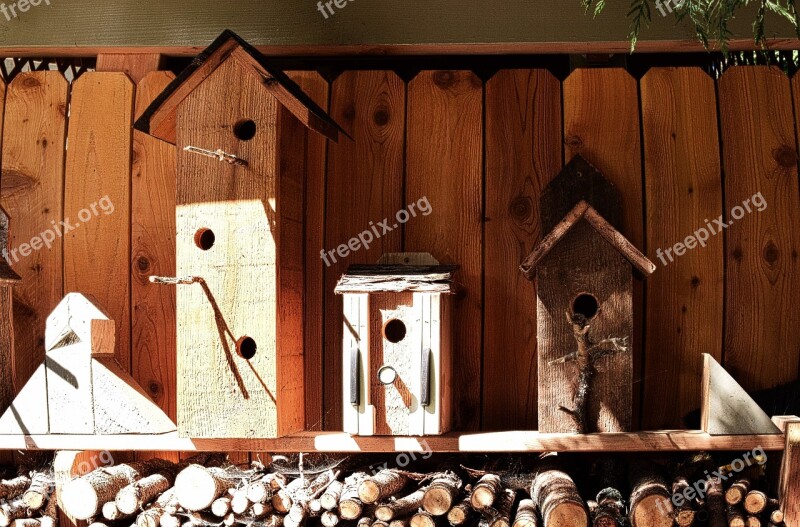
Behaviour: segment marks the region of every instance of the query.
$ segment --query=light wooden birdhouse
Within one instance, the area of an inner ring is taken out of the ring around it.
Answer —
[[[352,265],[338,283],[335,292],[343,296],[344,305],[343,376],[343,400],[344,432],[361,435],[434,435],[449,431],[451,421],[451,369],[452,357],[451,320],[452,276],[458,266],[440,264],[429,255],[386,255],[378,265]],[[407,259],[412,260],[417,264],[397,264]]]
[[[20,277],[12,270],[5,257],[9,247],[8,231],[9,227],[9,218],[5,211],[0,206],[0,411],[6,410],[14,396],[14,387],[12,374],[13,370],[12,364],[14,353],[13,303],[12,292],[14,285],[20,281]]]
[[[336,140],[341,129],[282,72],[274,68],[265,57],[233,33],[226,31],[165,89],[137,123],[136,128],[177,145],[177,275],[189,279],[178,282],[177,305],[178,424],[181,435],[192,437],[272,438],[304,430],[303,317],[304,274],[303,269],[304,211],[303,204],[307,127]]]
[[[633,289],[634,269],[643,275],[651,274],[656,267],[586,201],[580,200],[543,238],[520,266],[527,279],[536,280],[537,307],[538,381],[538,420],[540,432],[629,432],[632,424],[632,381]],[[572,174],[588,184],[592,167],[581,160],[586,169]],[[561,192],[549,192],[550,196],[565,196]],[[546,212],[553,207],[542,207]]]

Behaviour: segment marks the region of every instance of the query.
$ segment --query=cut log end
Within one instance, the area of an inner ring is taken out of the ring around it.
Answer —
[[[379,499],[381,490],[378,484],[375,481],[367,479],[361,483],[358,488],[358,494],[363,503],[375,503]]]
[[[693,509],[685,508],[678,511],[675,516],[675,523],[680,527],[690,527],[694,522],[696,513]]]
[[[339,510],[341,518],[347,520],[354,520],[360,517],[363,507],[359,500],[353,499],[348,499],[346,500],[342,500],[339,506]]]
[[[451,490],[441,487],[434,487],[425,492],[422,504],[424,509],[431,514],[435,516],[445,515],[452,507],[454,497]]]
[[[198,465],[193,465],[186,468],[177,476],[175,484],[177,498],[181,506],[190,511],[199,511],[210,507],[214,500],[221,496],[225,489],[217,477],[210,470]]]
[[[546,527],[587,527],[589,520],[585,508],[579,504],[570,502],[566,502],[553,508],[549,516],[543,520]]]
[[[640,500],[636,507],[631,513],[632,526],[637,527],[670,527],[673,523],[673,506],[669,498],[661,495],[651,495]]]
[[[766,507],[768,500],[766,495],[760,491],[751,491],[744,497],[744,507],[747,512],[753,515],[760,514]]]
[[[67,515],[78,520],[86,521],[95,516],[103,505],[99,500],[96,490],[90,482],[82,478],[78,478],[67,483],[62,487],[61,494],[61,499],[62,507]]]

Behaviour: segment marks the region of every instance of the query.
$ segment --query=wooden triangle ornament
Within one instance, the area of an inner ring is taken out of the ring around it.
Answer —
[[[703,354],[704,365],[703,372],[701,411],[701,428],[710,435],[740,435],[781,434],[780,430],[769,417],[727,371],[710,354]]]

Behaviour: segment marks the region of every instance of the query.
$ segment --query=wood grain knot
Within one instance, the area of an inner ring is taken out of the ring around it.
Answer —
[[[348,105],[347,105],[343,112],[343,116],[344,120],[351,121],[355,118],[356,114],[355,104],[350,104]]]
[[[147,273],[150,268],[150,262],[148,258],[146,257],[139,257],[136,261],[137,268],[140,272],[145,273],[146,271]]]
[[[65,117],[67,116],[67,105],[66,103],[62,103],[58,105],[58,110],[61,115]]]
[[[565,143],[569,148],[576,149],[580,149],[582,146],[582,141],[580,137],[572,135],[574,136],[569,136],[565,139]]]
[[[148,392],[154,399],[162,392],[162,387],[160,383],[156,381],[150,381],[147,385]]]
[[[35,186],[36,182],[33,177],[16,170],[6,170],[2,172],[2,176],[0,188],[5,195],[9,195],[26,190]]]
[[[388,124],[390,119],[390,114],[387,108],[381,107],[376,110],[373,115],[373,121],[376,125],[380,126],[384,126]]]
[[[451,87],[457,82],[457,78],[454,72],[445,70],[446,71],[438,71],[433,74],[433,81],[439,88],[446,89]]]
[[[509,209],[509,213],[514,220],[521,222],[528,220],[532,216],[533,207],[531,199],[526,196],[518,196],[511,201]]]
[[[35,76],[25,75],[21,83],[23,89],[32,89],[37,88],[42,85],[41,81]]]
[[[691,279],[691,284],[692,288],[698,288],[701,283],[700,277],[694,276]]]
[[[782,145],[775,150],[773,154],[774,158],[780,167],[791,168],[797,166],[797,152],[792,148],[786,145]]]
[[[779,260],[780,252],[778,248],[772,240],[770,240],[765,245],[762,253],[764,260],[771,265],[775,264]]]
[[[743,258],[743,252],[741,248],[742,247],[735,247],[732,252],[732,256],[735,261],[740,262]]]

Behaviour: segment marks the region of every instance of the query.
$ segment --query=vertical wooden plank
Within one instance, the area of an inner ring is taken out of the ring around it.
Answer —
[[[643,204],[638,92],[636,80],[624,70],[616,68],[577,69],[563,82],[563,93],[565,156],[567,162],[579,153],[619,189],[622,201],[622,212],[623,224],[617,227],[637,248],[643,249]],[[643,320],[643,288],[640,281],[635,280],[633,302],[634,317],[633,334],[633,425],[636,430],[639,420],[639,409],[642,372]]]
[[[176,351],[175,288],[155,285],[149,282],[149,276],[175,276],[175,253],[176,166],[175,147],[138,131],[134,131],[131,182],[131,250],[132,376],[152,399],[175,422],[177,418],[176,373]],[[171,72],[158,71],[147,74],[136,86],[135,117],[139,116],[152,101],[175,78]],[[178,453],[154,452],[139,455],[140,459],[155,457],[179,461]]]
[[[713,80],[699,68],[653,68],[641,79],[647,223],[647,255],[658,269],[646,282],[647,289],[645,371],[642,425],[645,429],[680,428],[686,426],[681,417],[700,406],[700,385],[698,381],[703,371],[701,353],[707,353],[721,361],[724,281],[723,236],[710,234],[705,222],[722,214],[722,193],[715,89]],[[684,241],[695,248],[680,256],[663,252]],[[701,245],[686,239],[690,236],[702,237]]]
[[[505,70],[498,73],[486,83],[486,209],[484,270],[485,290],[482,426],[483,430],[535,429],[537,423],[536,288],[518,269],[520,263],[529,253],[541,235],[539,227],[539,196],[546,185],[561,169],[561,84],[548,70]]]
[[[97,55],[96,66],[96,71],[113,71],[124,72],[130,77],[134,84],[139,84],[148,73],[158,70],[162,62],[162,57],[159,53],[145,54],[124,54],[102,53]]]
[[[2,184],[0,191],[0,201],[12,218],[12,247],[18,249],[11,257],[11,264],[23,280],[15,287],[14,294],[16,335],[14,369],[14,387],[19,391],[44,359],[44,335],[46,318],[63,297],[62,276],[62,240],[55,227],[63,216],[63,186],[68,86],[66,79],[57,71],[23,72],[9,85],[6,101],[5,122],[6,129],[14,132],[5,134],[3,143]],[[22,243],[29,243],[36,237],[46,239],[48,244],[25,255],[18,251]]]
[[[405,250],[411,252],[429,252],[442,263],[461,265],[455,279],[464,287],[457,296],[454,316],[456,320],[453,345],[455,350],[453,384],[462,388],[456,391],[454,430],[475,430],[480,427],[481,389],[475,382],[480,379],[482,332],[483,183],[482,179],[483,137],[483,86],[479,78],[471,71],[422,71],[408,86],[407,166],[406,201],[410,204],[424,198],[428,199],[432,211],[429,215],[412,218],[405,226]]]
[[[800,421],[795,420],[785,424],[786,447],[783,453],[782,468],[780,477],[779,486],[781,508],[785,515],[785,525],[790,526],[800,525]]]
[[[130,371],[130,194],[131,140],[134,86],[124,73],[102,73],[92,72],[83,75],[73,83],[68,136],[68,146],[66,163],[64,220],[71,228],[64,227],[64,289],[93,296],[117,324],[117,342],[115,356],[123,370]]]
[[[342,298],[332,294],[336,282],[350,264],[375,263],[383,253],[401,251],[401,229],[393,229],[372,241],[369,248],[346,253],[348,241],[380,222],[393,216],[402,206],[403,154],[405,121],[405,83],[391,71],[347,71],[334,81],[331,91],[331,115],[355,140],[343,139],[337,144],[329,144],[326,203],[325,246],[327,257],[324,287],[325,297],[324,418],[325,430],[340,430],[342,426],[342,376],[340,354],[342,343]],[[341,255],[335,251],[342,247]]]
[[[324,289],[324,265],[319,255],[324,248],[325,202],[325,178],[327,151],[327,140],[321,135],[306,128],[307,143],[305,207],[305,289],[304,357],[306,416],[306,430],[321,430],[323,422],[323,314],[324,300],[328,295]],[[289,77],[301,87],[305,93],[324,110],[328,110],[329,85],[321,75],[312,71],[296,71],[288,73]]]
[[[780,69],[765,67],[733,67],[719,79],[719,101],[725,189],[725,222],[730,224],[726,232],[726,299],[724,365],[746,390],[757,390],[796,380],[800,361],[800,327],[794,314],[800,289],[800,262],[798,258],[800,231],[796,138],[792,113],[786,110],[792,105],[790,82]],[[746,199],[752,212],[737,215]],[[764,205],[764,210],[760,212],[752,205]]]
[[[0,78],[0,142],[2,142],[3,136],[4,105],[5,103],[6,87],[4,81]],[[0,464],[4,465],[13,463],[13,454],[9,452],[0,452]],[[3,181],[2,172],[0,172],[0,200],[2,197],[2,185]],[[2,162],[1,152],[0,154],[0,162]],[[2,215],[1,211],[0,215]],[[7,244],[8,240],[6,240]]]

